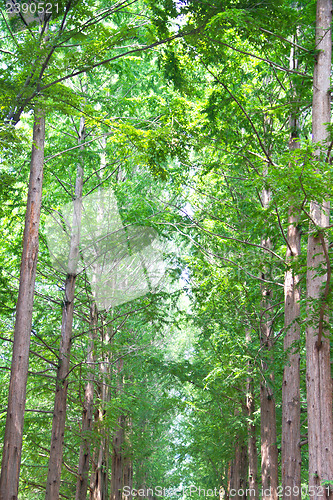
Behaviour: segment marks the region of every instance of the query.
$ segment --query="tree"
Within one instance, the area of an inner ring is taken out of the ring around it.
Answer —
[[[59,364],[57,374],[56,389],[53,418],[49,465],[46,489],[46,500],[55,500],[59,497],[61,470],[65,428],[68,382],[68,374],[70,366],[70,354],[72,338],[72,328],[74,312],[75,285],[77,274],[77,269],[79,257],[79,252],[82,212],[82,193],[84,178],[84,165],[80,157],[77,167],[74,198],[73,203],[73,219],[71,229],[69,254],[68,259],[68,269],[65,286],[65,293],[61,329],[61,341],[59,353]],[[78,139],[80,149],[84,149],[85,135],[85,118],[81,117],[79,126]]]
[[[17,302],[12,361],[5,435],[0,484],[0,497],[4,500],[11,498],[16,500],[18,493],[18,481],[19,477],[23,434],[23,425],[26,397],[26,388],[28,372],[30,339],[32,322],[32,314],[39,242],[39,227],[42,192],[44,156],[45,126],[45,118],[44,111],[39,108],[35,111],[29,185],[21,264],[19,293]]]
[[[325,487],[325,481],[331,481],[333,476],[333,426],[332,403],[332,382],[330,360],[330,341],[327,328],[327,300],[331,271],[324,231],[329,225],[329,202],[325,200],[322,204],[312,200],[310,208],[310,217],[312,225],[308,240],[307,261],[307,292],[308,304],[307,308],[308,320],[306,335],[308,424],[309,454],[309,485],[314,489],[314,498],[318,498],[323,488],[323,494],[325,498],[332,498],[332,491],[329,486]],[[329,138],[328,125],[330,121],[331,28],[332,17],[332,3],[328,0],[317,0],[316,27],[316,46],[317,52],[314,69],[312,115],[312,126],[313,142],[318,148],[316,153],[319,161],[327,161],[323,156],[327,150]],[[313,307],[319,303],[319,314]],[[325,284],[324,292],[320,291]]]

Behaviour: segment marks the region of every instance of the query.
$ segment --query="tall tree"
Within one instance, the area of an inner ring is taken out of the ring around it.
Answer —
[[[43,109],[37,108],[35,114],[33,132],[33,141],[30,168],[30,175],[23,241],[23,247],[21,263],[19,292],[17,301],[10,383],[8,398],[8,404],[1,473],[0,484],[0,500],[17,500],[18,491],[23,433],[23,427],[26,397],[26,390],[29,360],[29,351],[32,321],[32,314],[39,242],[39,230],[43,176],[45,129],[45,115]]]
[[[259,496],[258,487],[258,457],[256,439],[256,426],[254,422],[255,403],[254,398],[254,392],[253,369],[252,365],[253,361],[249,358],[248,365],[248,375],[246,383],[246,408],[248,421],[247,426],[247,442],[248,464],[249,468],[248,473],[248,485],[250,492],[250,498],[253,500],[258,500]],[[250,345],[251,339],[251,335],[248,327],[246,330],[246,343]]]
[[[61,340],[59,354],[59,364],[57,372],[56,386],[49,463],[48,474],[46,486],[46,500],[57,500],[59,496],[61,472],[63,452],[65,429],[68,382],[68,377],[70,366],[70,355],[72,339],[72,330],[74,311],[75,285],[77,274],[77,269],[79,257],[79,249],[81,228],[82,208],[82,193],[84,177],[84,165],[82,156],[78,160],[73,207],[73,217],[71,229],[70,242],[68,261],[68,268],[65,285],[63,311],[61,329]],[[80,146],[81,154],[84,148],[85,137],[86,133],[85,128],[85,118],[81,116],[78,132],[78,142]]]
[[[76,500],[86,500],[89,481],[89,475],[91,451],[91,435],[93,424],[94,382],[94,370],[95,356],[94,352],[97,334],[98,318],[98,313],[96,303],[93,299],[90,309],[90,324],[89,335],[90,339],[87,357],[87,363],[88,379],[85,386],[82,419],[82,440],[80,450],[78,469],[78,475],[76,489]]]
[[[307,367],[306,371],[307,385],[309,458],[309,486],[312,490],[314,500],[321,497],[332,498],[333,492],[331,488],[327,487],[322,492],[323,482],[333,480],[333,424],[332,401],[332,381],[330,359],[330,342],[328,328],[327,298],[330,285],[331,272],[327,241],[324,234],[325,228],[329,226],[329,217],[330,207],[329,202],[325,201],[321,204],[317,201],[311,201],[310,212],[312,223],[311,232],[308,239],[307,260],[307,295],[308,301],[307,312],[309,320],[306,333],[306,345]],[[332,40],[331,34],[332,14],[332,0],[317,0],[316,21],[316,56],[314,69],[312,115],[312,126],[313,142],[317,146],[317,154],[318,160],[327,161],[327,152],[329,137],[328,125],[331,119],[331,101],[330,84]]]
[[[295,265],[301,253],[301,234],[299,226],[299,207],[290,206],[288,216],[287,244],[286,259],[288,268],[285,273],[284,288],[284,324],[285,328],[284,349],[287,354],[287,358],[283,373],[282,398],[282,414],[281,473],[281,483],[283,496],[287,499],[291,494],[294,499],[301,499],[301,458],[300,435],[300,351],[299,343],[300,339],[300,276],[295,270]],[[300,148],[298,114],[296,109],[290,118],[290,130],[289,149],[291,153]],[[290,58],[290,65],[291,69],[297,68],[297,62],[294,54],[295,50],[292,46]]]

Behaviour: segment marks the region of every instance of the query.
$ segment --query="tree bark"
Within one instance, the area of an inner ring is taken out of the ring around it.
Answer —
[[[33,132],[33,142],[30,169],[30,175],[23,241],[23,249],[21,261],[19,290],[16,311],[14,338],[6,422],[0,483],[0,500],[17,500],[18,491],[23,432],[24,417],[26,398],[26,388],[28,373],[29,357],[34,291],[39,244],[38,238],[42,194],[45,132],[45,117],[43,111],[36,109],[35,114]]]
[[[276,418],[275,399],[271,387],[263,380],[260,387],[261,413],[261,469],[262,479],[263,499],[277,500],[278,474],[278,455],[276,441]],[[271,381],[273,381],[273,376],[271,373],[266,376]],[[265,363],[263,363],[263,370],[267,372],[267,367]]]
[[[97,450],[95,450],[93,464],[93,468],[90,481],[90,500],[107,500],[107,483],[108,479],[107,462],[106,456],[108,452],[107,445],[107,440],[103,437],[101,440],[101,444]]]
[[[282,458],[281,477],[282,495],[285,500],[296,499],[301,499],[301,458],[300,435],[300,356],[298,343],[300,339],[300,326],[298,321],[300,314],[300,295],[299,276],[295,274],[290,265],[301,254],[301,235],[298,226],[298,217],[295,207],[290,207],[288,219],[287,247],[286,260],[289,266],[285,274],[284,289],[284,324],[285,328],[284,349],[287,354],[287,358],[283,374],[282,397],[282,435],[281,452]],[[298,122],[294,116],[290,120],[291,134],[288,148],[291,152],[299,148],[297,129]]]
[[[70,364],[70,356],[73,318],[76,275],[79,252],[80,231],[82,204],[83,170],[84,172],[82,161],[79,161],[77,169],[74,206],[68,266],[68,272],[65,285],[65,295],[63,309],[61,332],[61,339],[59,355],[59,362],[57,374],[55,399],[52,428],[50,454],[45,500],[58,500],[59,496],[64,439],[66,416],[66,409],[68,385],[68,376]],[[85,135],[85,125],[84,118],[81,116],[79,132],[79,143],[83,143]]]
[[[98,448],[94,450],[92,471],[90,481],[90,500],[108,500],[108,484],[109,468],[108,464],[109,450],[109,438],[103,423],[106,403],[110,400],[110,391],[108,385],[110,378],[110,354],[107,352],[104,359],[100,364],[100,371],[101,377],[99,391],[101,405],[96,412],[95,417],[95,425],[98,429],[101,436],[100,439],[100,444]],[[105,347],[109,348],[111,339],[110,330],[111,327],[107,327],[104,341]]]
[[[271,385],[274,381],[274,374],[268,367],[266,359],[262,359],[262,369],[263,375],[260,386],[260,403],[261,425],[261,468],[263,499],[272,500],[277,500],[278,476],[278,455],[276,441],[277,437],[276,432],[276,410],[274,394]],[[264,355],[272,363],[273,334],[271,316],[272,292],[268,286],[262,286],[262,296],[261,333],[261,339],[262,351]],[[270,191],[265,189],[262,195],[262,202],[264,209],[269,206],[271,195]],[[272,246],[269,236],[262,238],[262,246],[269,248]],[[262,277],[266,277],[264,270]]]
[[[123,458],[124,431],[125,425],[125,415],[120,415],[118,419],[118,427],[114,433],[112,445],[113,445],[112,456],[111,485],[111,489],[110,500],[122,500],[123,474],[124,461]],[[118,395],[123,392],[123,359],[119,359],[116,364],[117,392]]]
[[[123,487],[127,486],[130,490],[130,495],[126,496],[126,500],[132,500],[132,497],[131,492],[133,488],[133,466],[132,461],[131,459],[127,457],[124,461],[123,474]]]
[[[123,453],[124,431],[125,418],[122,414],[118,420],[119,428],[115,431],[113,439],[112,465],[111,476],[111,491],[110,500],[122,500],[123,474]]]
[[[248,498],[252,500],[258,500],[258,458],[256,440],[256,427],[253,418],[255,409],[252,372],[251,360],[248,361],[248,373],[246,389],[246,408],[248,421],[247,425],[248,441],[247,445],[248,461],[248,481],[249,493]],[[248,329],[246,332],[246,342],[248,345],[251,341],[251,336]]]
[[[85,395],[82,419],[82,442],[80,447],[80,451],[78,471],[78,478],[76,488],[76,500],[86,500],[88,484],[88,477],[90,465],[91,432],[93,425],[93,412],[94,390],[94,377],[91,373],[85,387]],[[98,320],[98,315],[96,303],[93,300],[91,308],[90,334],[90,341],[87,359],[88,365],[88,372],[92,373],[93,368],[92,364],[95,360],[94,351],[94,347],[96,336],[96,332]]]
[[[246,500],[247,478],[247,449],[245,443],[241,442],[239,439],[236,444],[235,450],[235,454],[234,458],[231,462],[229,473],[230,474],[229,487],[229,495],[231,499],[238,500]]]
[[[330,342],[327,324],[328,318],[325,302],[325,292],[322,292],[322,287],[328,288],[330,275],[330,265],[327,251],[328,245],[320,229],[329,226],[329,202],[325,202],[321,207],[317,202],[311,201],[310,214],[314,225],[308,239],[307,260],[307,314],[310,321],[307,326],[306,336],[307,370],[306,376],[307,380],[308,432],[309,454],[309,487],[314,489],[312,499],[322,499],[333,498],[332,489],[327,488],[321,489],[322,481],[333,480],[333,427],[332,404],[332,385],[330,359]],[[332,12],[332,0],[317,0],[316,31],[316,49],[318,50],[314,70],[312,123],[313,143],[320,143],[324,146],[328,142],[329,134],[326,124],[330,122],[330,84],[332,39],[331,34]],[[325,156],[318,151],[317,156]],[[319,271],[327,271],[323,276]]]

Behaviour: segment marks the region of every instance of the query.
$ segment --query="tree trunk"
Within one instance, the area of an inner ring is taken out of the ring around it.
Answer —
[[[118,420],[119,428],[114,432],[113,443],[112,463],[111,480],[111,491],[110,500],[122,500],[123,476],[123,453],[124,431],[125,417],[121,415]]]
[[[255,409],[254,398],[253,383],[251,362],[249,359],[248,366],[248,373],[246,391],[246,406],[248,422],[247,424],[248,440],[247,453],[248,451],[248,479],[249,495],[247,495],[250,500],[259,500],[258,491],[258,460],[256,440],[256,427],[253,421],[253,417]],[[247,329],[246,334],[246,343],[249,344],[251,340],[250,332]]]
[[[285,303],[284,310],[284,324],[285,328],[284,349],[287,354],[287,358],[283,374],[282,397],[282,437],[281,450],[282,458],[281,477],[282,495],[285,500],[296,499],[301,499],[301,459],[300,436],[300,361],[299,346],[294,344],[300,341],[300,326],[298,321],[300,314],[300,295],[299,278],[289,266],[285,273],[284,290]],[[288,266],[301,254],[301,236],[298,227],[298,217],[294,207],[289,208],[286,259]],[[293,116],[290,121],[291,131],[289,150],[292,151],[300,147],[296,140],[298,136],[297,131],[297,119]]]
[[[123,455],[124,433],[125,423],[125,418],[123,414],[118,419],[118,427],[115,431],[113,438],[113,440],[111,482],[111,491],[110,500],[122,500],[122,492],[123,468],[124,464]],[[123,359],[119,359],[116,364],[117,392],[118,395],[123,392]]]
[[[130,458],[126,458],[124,461],[123,472],[123,487],[128,487],[130,491],[130,495],[126,496],[126,500],[132,500],[131,490],[133,489],[133,466],[132,462]]]
[[[307,375],[308,436],[309,448],[309,487],[314,489],[312,499],[324,499],[333,497],[332,489],[321,487],[323,481],[333,479],[333,428],[332,405],[332,385],[330,359],[330,340],[327,326],[328,314],[324,309],[326,296],[328,290],[330,275],[330,268],[327,250],[328,246],[322,233],[318,229],[327,227],[329,223],[329,201],[320,206],[317,202],[311,201],[310,214],[316,228],[312,227],[312,232],[308,237],[307,262],[307,295],[308,301],[307,312],[308,318],[312,320],[307,326],[306,339],[307,363]],[[318,50],[314,70],[312,124],[313,142],[324,144],[328,142],[329,134],[326,124],[330,122],[330,93],[332,1],[328,0],[317,0],[316,35],[316,49]],[[324,270],[328,271],[324,275],[317,272]],[[325,285],[324,296],[321,289]]]
[[[81,217],[82,205],[83,166],[80,160],[77,169],[74,206],[68,266],[68,272],[65,285],[65,297],[63,307],[60,350],[59,355],[59,362],[57,374],[55,399],[52,428],[50,454],[45,500],[58,500],[59,496],[63,451],[66,414],[66,410],[68,383],[68,376],[70,364],[70,357],[72,330],[74,307],[75,286],[79,249]],[[85,123],[83,117],[80,121],[79,138],[79,143],[83,143],[85,134]]]
[[[23,249],[21,261],[19,290],[16,311],[12,360],[7,412],[0,483],[0,500],[17,500],[18,491],[24,419],[26,397],[26,388],[28,373],[30,340],[31,332],[34,291],[39,242],[38,238],[42,192],[44,153],[45,129],[45,116],[41,110],[36,110],[33,131],[33,142],[30,169],[30,176],[23,242]]]
[[[108,385],[110,378],[110,357],[109,353],[105,353],[105,358],[100,364],[100,369],[101,377],[99,391],[101,406],[96,412],[95,419],[95,425],[98,429],[101,436],[100,439],[100,446],[94,451],[93,458],[93,464],[90,482],[90,500],[108,500],[108,475],[109,439],[107,431],[104,427],[104,422],[103,424],[106,403],[110,400],[110,391]],[[110,327],[107,327],[104,342],[106,347],[109,347],[111,339],[110,332]]]
[[[246,500],[247,478],[247,449],[244,443],[239,440],[236,444],[235,451],[235,457],[231,462],[229,474],[230,474],[229,487],[229,495],[231,499],[238,500]]]
[[[94,376],[89,374],[89,379],[86,384],[84,406],[82,418],[82,442],[80,447],[80,451],[78,473],[78,477],[76,489],[76,500],[86,500],[87,496],[88,480],[88,476],[90,465],[91,432],[93,425],[93,411],[94,389]],[[88,373],[93,371],[93,364],[95,360],[94,351],[94,347],[96,336],[96,332],[98,320],[98,314],[96,304],[93,300],[91,307],[91,311],[90,332],[89,331],[90,339],[87,358],[88,366]]]
[[[107,463],[106,456],[108,452],[106,439],[103,437],[101,441],[100,447],[95,451],[95,459],[93,462],[93,470],[91,475],[90,486],[90,500],[107,500],[107,484],[108,478]]]
[[[278,455],[276,441],[276,418],[275,401],[273,393],[269,385],[263,381],[261,383],[261,444],[261,464],[263,499],[277,500],[278,474]],[[268,378],[273,382],[273,378],[272,374],[268,374]],[[263,370],[267,370],[264,364]]]
[[[262,361],[262,371],[265,377],[263,377],[260,386],[261,442],[261,464],[262,486],[263,492],[262,499],[277,500],[278,476],[278,455],[276,441],[276,413],[275,400],[271,385],[274,381],[274,375],[272,371],[269,372],[267,362],[264,358]],[[261,326],[261,344],[263,348],[263,354],[269,358],[270,364],[272,363],[273,333],[272,329],[271,314],[272,292],[268,286],[262,286],[262,305]],[[263,207],[266,208],[269,206],[271,195],[270,191],[265,189],[262,198]],[[272,246],[270,238],[262,238],[262,246],[269,248]],[[264,271],[262,278],[267,278]]]

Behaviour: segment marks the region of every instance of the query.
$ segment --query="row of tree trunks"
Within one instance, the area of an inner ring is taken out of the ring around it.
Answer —
[[[113,335],[112,327],[108,327],[105,332],[104,345],[105,346],[104,359],[100,364],[100,369],[101,379],[98,390],[100,402],[100,406],[95,413],[95,429],[100,433],[100,442],[93,452],[92,463],[92,469],[90,481],[90,500],[122,500],[122,494],[123,486],[128,486],[132,489],[133,479],[133,470],[131,458],[124,456],[125,427],[126,419],[124,415],[120,415],[111,440],[109,435],[110,431],[105,425],[105,416],[107,409],[107,405],[110,400],[111,395],[109,386],[111,378],[111,363],[110,348]],[[123,390],[123,359],[116,360],[115,376],[117,381],[116,395],[120,395]],[[111,465],[111,475],[108,474]]]
[[[322,205],[312,200],[310,210],[312,226],[308,241],[307,260],[307,299],[307,314],[309,321],[306,334],[309,461],[309,486],[312,490],[313,498],[333,498],[332,487],[325,486],[325,481],[333,480],[333,438],[332,383],[330,361],[330,341],[327,327],[328,315],[326,302],[331,272],[328,254],[328,244],[321,230],[329,226],[330,205],[326,201]],[[299,218],[296,207],[289,208],[286,259],[288,267],[285,276],[284,292],[285,296],[285,331],[284,348],[287,358],[283,376],[282,399],[282,456],[281,473],[283,498],[301,499],[300,399],[300,356],[298,346],[300,331],[298,319],[300,315],[300,294],[299,277],[291,266],[300,254],[301,238],[298,223]],[[330,97],[332,0],[318,0],[316,19],[316,48],[318,52],[315,65],[313,91],[313,142],[328,146],[329,132],[326,125],[330,122]],[[278,456],[276,444],[276,413],[272,384],[274,380],[266,360],[262,360],[262,368],[264,376],[260,388],[261,410],[261,453],[263,498],[277,500],[278,472]],[[256,463],[251,461],[256,454],[255,428],[251,427],[250,415],[253,411],[253,404],[250,372],[247,387],[249,486],[257,496],[257,489],[252,481],[256,471]],[[261,333],[262,345],[268,356],[274,344],[269,311],[271,301],[270,291],[266,285],[262,290],[262,310]],[[232,489],[236,490],[236,499],[240,490],[245,490],[241,486],[242,462],[238,443],[229,470],[229,496]],[[291,152],[299,147],[296,115],[290,118],[291,133],[289,147]],[[263,207],[267,208],[270,201],[270,192],[264,189],[262,200]],[[262,238],[262,246],[270,248],[270,238]],[[291,69],[295,69],[295,56],[291,54]],[[318,151],[317,155],[324,160],[327,153]],[[248,331],[246,341],[251,342]]]
[[[321,205],[312,200],[310,210],[310,215],[313,226],[308,240],[307,263],[307,295],[308,301],[307,314],[309,321],[306,338],[307,370],[308,431],[309,439],[309,484],[316,498],[324,493],[326,498],[332,498],[333,492],[329,487],[322,488],[323,482],[333,480],[333,427],[332,404],[332,383],[330,361],[330,343],[327,328],[328,317],[326,301],[331,273],[328,251],[328,245],[320,229],[329,226],[330,205],[327,201]],[[286,272],[284,289],[285,297],[285,330],[284,349],[288,357],[284,369],[282,393],[282,462],[281,473],[283,498],[301,499],[300,400],[300,356],[297,344],[300,339],[300,329],[298,321],[300,313],[300,296],[299,277],[292,268],[292,263],[300,254],[300,246],[301,238],[298,226],[298,216],[296,208],[291,206],[289,210],[286,261],[289,266]],[[319,52],[315,62],[313,92],[313,143],[328,144],[329,134],[326,123],[330,123],[330,96],[332,0],[318,0],[316,18],[316,48]],[[276,421],[274,396],[272,388],[273,374],[267,372],[268,368],[267,362],[263,360],[262,369],[265,376],[261,384],[261,453],[263,498],[277,499],[278,473],[278,457],[276,443]],[[268,353],[273,348],[273,336],[268,311],[271,303],[270,290],[266,287],[262,287],[262,310],[261,333],[262,345]],[[291,152],[299,147],[296,116],[292,116],[290,120],[291,134],[289,148]],[[264,190],[262,198],[263,207],[267,208],[270,201],[270,194],[268,190]],[[251,429],[248,425],[248,450],[250,459],[251,441]],[[296,61],[292,50],[291,59],[291,69],[295,69]],[[269,238],[262,238],[262,245],[270,247]],[[325,159],[326,153],[322,153],[318,150],[317,155]],[[247,394],[251,393],[248,379]],[[247,401],[248,412],[252,402]]]
[[[23,241],[23,248],[21,261],[19,290],[16,311],[12,360],[4,443],[0,483],[0,500],[17,500],[18,494],[19,478],[22,448],[23,430],[29,360],[29,352],[32,322],[32,317],[36,272],[39,244],[39,228],[42,193],[45,133],[45,118],[43,110],[37,109],[35,113],[33,131],[33,141],[30,168],[30,175]]]

